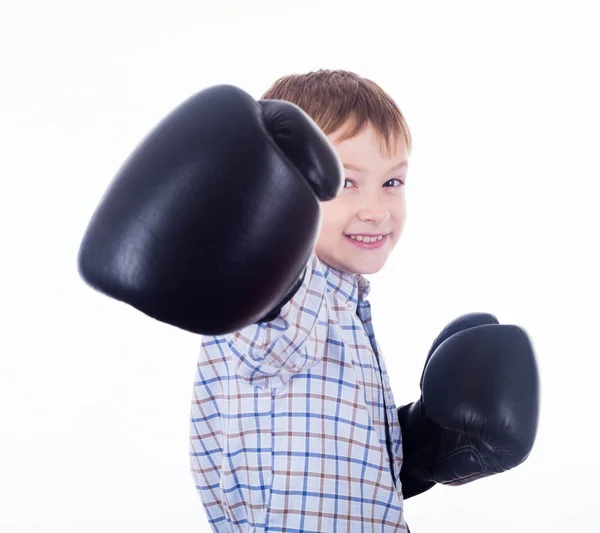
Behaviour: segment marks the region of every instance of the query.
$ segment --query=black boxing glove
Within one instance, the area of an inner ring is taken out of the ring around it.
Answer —
[[[316,244],[321,222],[320,202],[334,198],[343,186],[342,164],[326,136],[302,109],[291,103],[273,100],[257,101],[237,87],[222,85],[205,89],[182,103],[155,127],[123,164],[93,215],[81,243],[78,258],[79,273],[93,288],[158,320],[197,334],[217,335],[235,331],[253,323],[273,319],[301,285],[308,260]]]
[[[513,325],[500,325],[492,314],[472,313],[460,317],[447,325],[434,342],[428,354],[421,380],[422,396],[418,401],[399,408],[398,413],[402,432],[404,461],[401,470],[401,480],[404,498],[408,499],[429,489],[437,483],[448,485],[459,485],[512,469],[527,459],[535,442],[539,416],[539,377],[535,355],[529,339],[523,329]]]

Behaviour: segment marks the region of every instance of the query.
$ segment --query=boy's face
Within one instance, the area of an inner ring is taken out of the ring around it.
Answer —
[[[390,157],[382,155],[382,141],[370,125],[355,137],[338,143],[337,139],[342,135],[343,129],[328,136],[343,163],[346,179],[343,190],[333,200],[321,203],[323,220],[315,251],[318,258],[333,268],[353,274],[372,274],[381,270],[400,237],[405,222],[406,214],[404,181],[407,175],[407,155],[400,145]],[[376,235],[383,238],[374,243],[352,239],[350,235],[355,236]]]

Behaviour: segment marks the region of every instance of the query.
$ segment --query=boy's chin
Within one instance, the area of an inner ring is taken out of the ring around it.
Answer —
[[[381,271],[385,264],[385,260],[377,262],[353,261],[348,261],[341,258],[325,258],[321,260],[336,269],[345,272],[355,275],[357,274],[364,275],[376,274]]]
[[[357,274],[366,275],[375,274],[381,271],[385,263],[380,265],[375,265],[368,267],[359,268],[354,271],[353,274]]]

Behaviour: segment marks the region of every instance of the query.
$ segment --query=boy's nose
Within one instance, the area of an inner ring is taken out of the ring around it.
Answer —
[[[364,208],[359,211],[358,218],[362,221],[368,222],[372,222],[380,224],[386,221],[390,216],[389,212],[386,208],[379,206],[381,207],[376,207]]]

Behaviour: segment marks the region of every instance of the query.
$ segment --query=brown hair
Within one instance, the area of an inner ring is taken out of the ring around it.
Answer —
[[[349,139],[358,134],[370,123],[383,140],[383,150],[389,157],[399,142],[409,154],[412,147],[412,138],[404,116],[392,98],[374,82],[349,71],[341,70],[321,70],[305,74],[294,74],[285,76],[277,80],[264,94],[260,99],[284,100],[295,104],[305,111],[328,136],[346,124],[350,126],[337,142]]]

